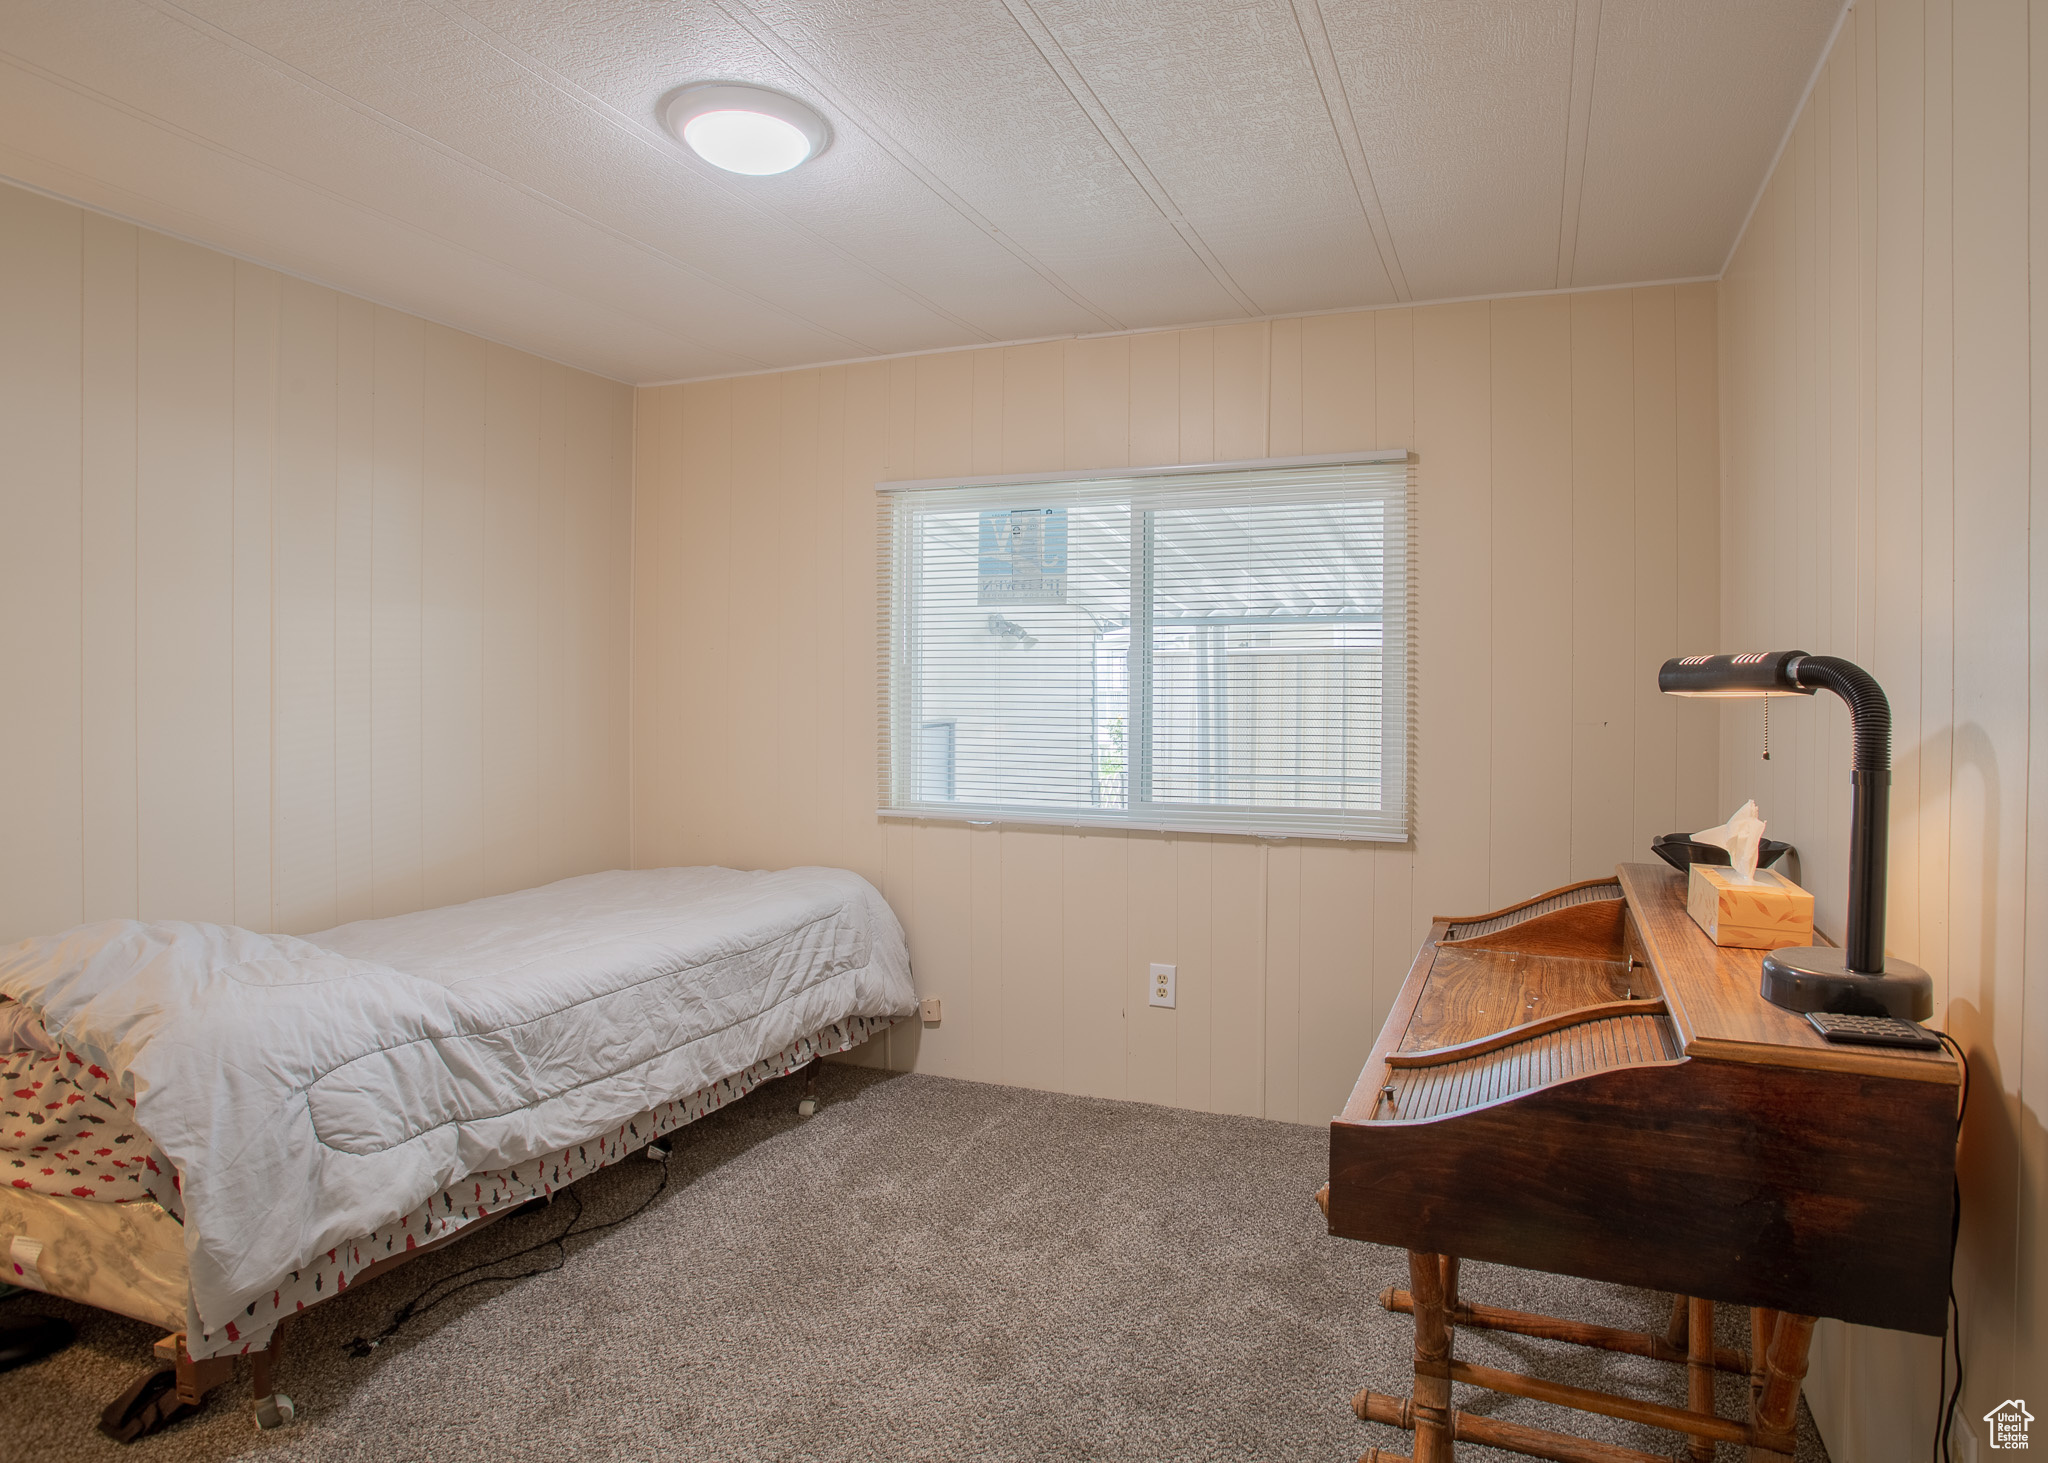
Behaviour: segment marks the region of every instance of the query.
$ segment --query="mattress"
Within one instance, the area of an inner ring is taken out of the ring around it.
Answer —
[[[0,1189],[0,1278],[176,1331],[187,1327],[188,1298],[182,1225],[150,1199],[115,1203]]]
[[[182,1209],[191,1337],[229,1347],[287,1307],[289,1287],[344,1285],[354,1255],[440,1237],[463,1210],[486,1206],[487,1176],[505,1203],[521,1201],[691,1118],[693,1101],[729,1082],[761,1081],[798,1049],[849,1044],[916,1009],[901,928],[871,884],[843,870],[670,869],[593,875],[441,910],[348,925],[304,939],[180,922],[110,921],[0,951],[0,990],[39,1016],[61,1064],[44,1082],[69,1084],[64,1109],[130,1118],[159,1174],[134,1166],[105,1121],[28,1160],[60,1172],[27,1176],[91,1193],[142,1190],[162,1210]],[[95,1202],[63,1186],[35,1197]],[[91,1174],[84,1157],[125,1166]]]

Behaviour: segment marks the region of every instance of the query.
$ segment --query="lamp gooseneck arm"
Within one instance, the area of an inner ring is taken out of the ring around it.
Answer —
[[[1800,687],[1829,690],[1844,700],[1850,711],[1853,748],[1851,834],[1845,963],[1852,972],[1880,975],[1885,969],[1884,949],[1891,738],[1891,714],[1886,696],[1875,679],[1854,663],[1835,657],[1809,655],[1788,667]]]

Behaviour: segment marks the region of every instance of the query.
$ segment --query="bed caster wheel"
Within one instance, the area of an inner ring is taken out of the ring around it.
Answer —
[[[254,1416],[256,1427],[260,1430],[270,1430],[283,1427],[295,1418],[295,1405],[290,1397],[280,1393],[263,1399],[256,1404]]]
[[[802,1098],[797,1106],[797,1113],[803,1117],[809,1117],[815,1114],[819,1105],[819,1100],[813,1096],[807,1096]]]

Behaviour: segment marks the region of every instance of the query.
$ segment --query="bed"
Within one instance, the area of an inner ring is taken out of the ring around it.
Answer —
[[[259,1421],[278,1421],[268,1378],[282,1319],[389,1265],[618,1161],[771,1079],[860,1044],[917,1009],[902,929],[877,890],[854,873],[817,867],[767,872],[685,868],[598,873],[455,906],[345,925],[301,938],[184,922],[103,921],[0,952],[0,1278],[164,1326],[181,1394],[223,1381],[235,1355],[256,1356]]]

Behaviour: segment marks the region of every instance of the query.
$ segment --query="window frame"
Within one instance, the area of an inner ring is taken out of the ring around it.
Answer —
[[[879,818],[894,820],[962,822],[975,826],[1017,825],[1397,844],[1413,843],[1415,822],[1414,763],[1416,657],[1415,458],[1406,448],[1183,465],[877,482],[878,514]],[[1380,750],[1383,787],[1399,789],[1398,828],[1359,829],[1355,812],[1270,806],[1232,809],[1152,801],[1154,545],[1153,503],[1131,503],[1129,669],[1131,708],[1125,747],[1126,809],[1116,811],[950,802],[938,805],[893,797],[915,773],[910,745],[926,717],[921,679],[910,672],[917,660],[920,559],[910,525],[915,515],[898,510],[904,494],[992,488],[1049,489],[1064,483],[1109,483],[1307,468],[1405,466],[1407,472],[1385,558],[1385,601],[1399,604],[1400,634],[1381,653],[1395,658],[1399,673],[1384,677]]]

